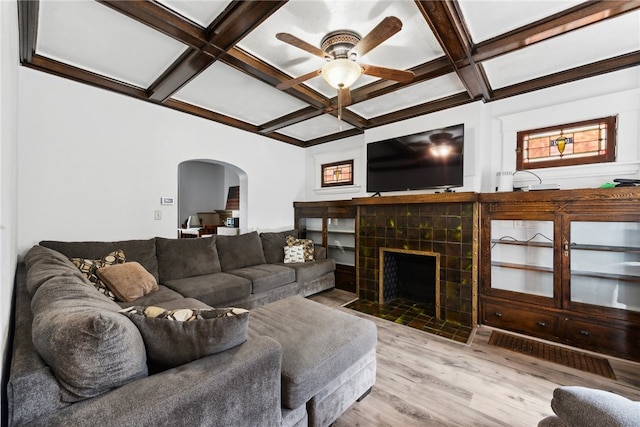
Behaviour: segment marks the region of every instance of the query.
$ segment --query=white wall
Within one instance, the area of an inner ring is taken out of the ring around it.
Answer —
[[[495,190],[497,171],[515,171],[516,131],[614,115],[618,115],[617,158],[615,163],[557,168],[538,169],[534,171],[546,183],[557,183],[564,189],[597,187],[616,178],[640,178],[640,66],[486,104],[478,102],[368,130],[362,135],[306,149],[307,181],[306,193],[307,200],[347,199],[367,196],[366,189],[366,144],[383,139],[464,123],[465,127],[464,186],[455,191],[491,192]],[[355,158],[355,186],[320,189],[320,164]],[[519,172],[513,179],[521,185],[539,182],[535,177]],[[434,190],[384,193],[388,195],[426,193]]]
[[[134,99],[21,67],[19,73],[20,104],[19,109],[20,142],[18,152],[18,204],[19,224],[18,249],[21,254],[42,239],[71,240],[109,240],[176,236],[177,206],[160,206],[160,196],[177,196],[178,165],[185,160],[218,160],[236,166],[246,173],[246,203],[247,219],[241,223],[241,231],[284,229],[293,225],[292,201],[304,199],[304,182],[282,177],[283,169],[293,176],[304,176],[304,149]],[[162,221],[154,220],[154,210],[162,210]]]
[[[17,114],[18,98],[18,66],[19,62],[18,47],[17,7],[15,2],[0,1],[0,162],[0,344],[2,360],[0,362],[2,371],[0,384],[5,384],[5,377],[9,374],[4,371],[5,362],[8,356],[7,351],[8,335],[15,269],[16,265],[17,217],[17,180],[16,157],[18,134],[18,118]],[[4,408],[0,402],[0,412],[4,412]]]

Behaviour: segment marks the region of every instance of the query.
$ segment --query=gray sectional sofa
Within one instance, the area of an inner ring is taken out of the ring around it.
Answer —
[[[369,391],[375,381],[376,355],[376,330],[374,322],[302,298],[333,286],[335,262],[316,249],[315,261],[285,265],[283,249],[288,232],[220,236],[198,239],[155,239],[112,242],[72,242],[44,241],[30,249],[17,270],[15,317],[9,378],[7,386],[8,426],[40,425],[239,426],[327,426],[345,410]],[[79,268],[77,260],[100,260],[114,251],[122,251],[128,266],[138,263],[155,284],[153,290],[132,301],[114,301],[96,288]],[[130,313],[154,305],[167,310],[190,309],[213,312],[212,307],[245,307],[249,314],[186,323],[162,319],[134,319]],[[215,349],[176,365],[159,368],[150,359],[177,354],[175,333],[199,348],[203,332],[214,336]],[[226,344],[224,330],[232,323],[219,322],[233,322],[233,338]]]

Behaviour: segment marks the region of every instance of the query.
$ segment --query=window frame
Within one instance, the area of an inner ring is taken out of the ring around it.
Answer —
[[[354,159],[349,159],[351,160],[346,160],[335,162],[323,164],[321,166],[321,186],[322,188],[342,186],[353,185],[354,183]],[[326,169],[336,167],[338,166],[348,166],[350,169],[350,179],[348,180],[337,182],[325,182],[325,173]]]
[[[617,116],[608,116],[599,118],[534,129],[517,132],[516,161],[516,171],[525,170],[565,166],[569,166],[600,163],[614,162],[616,158],[616,151],[617,143],[616,139],[617,129]],[[523,147],[525,135],[555,131],[562,133],[564,129],[602,123],[606,123],[606,153],[598,155],[574,158],[560,158],[534,162],[525,163],[523,157],[524,151]]]

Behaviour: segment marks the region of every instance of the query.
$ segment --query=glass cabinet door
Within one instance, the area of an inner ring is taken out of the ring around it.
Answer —
[[[337,264],[355,266],[355,218],[329,218],[327,222],[328,257],[334,258]]]
[[[299,234],[301,238],[310,239],[313,241],[315,246],[323,246],[323,218],[301,218],[299,224],[300,229]]]
[[[550,220],[491,220],[491,278],[490,283],[491,289],[496,289],[552,298],[554,297],[554,222]]]
[[[570,303],[581,303],[640,312],[640,222],[633,222],[571,221],[570,228]]]

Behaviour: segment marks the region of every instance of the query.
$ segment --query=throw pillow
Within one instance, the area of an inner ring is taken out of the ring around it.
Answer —
[[[97,269],[109,265],[125,263],[126,259],[125,254],[123,250],[118,250],[110,253],[100,259],[71,258],[71,260],[80,270],[83,275],[93,284],[96,289],[109,298],[114,301],[116,301],[116,297],[113,293],[102,281],[97,275]]]
[[[304,255],[304,249],[303,245],[295,245],[291,246],[284,246],[284,264],[293,263],[301,263],[305,262]]]
[[[96,270],[97,275],[108,288],[116,297],[120,301],[130,302],[159,289],[158,285],[154,277],[137,262],[128,262],[123,264],[108,265],[101,267]]]
[[[305,262],[314,260],[314,242],[310,239],[299,239],[289,234],[286,239],[287,246],[302,245],[304,250],[304,260]]]
[[[139,329],[145,344],[150,369],[155,372],[178,366],[206,356],[224,351],[243,343],[247,338],[249,311],[239,308],[187,309],[166,310],[159,307],[148,307],[134,306],[121,310]]]

